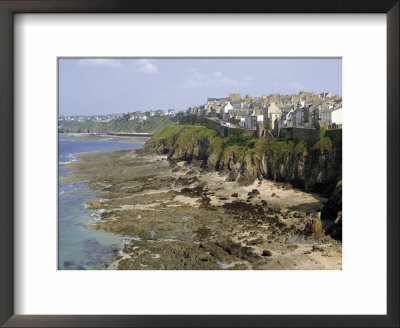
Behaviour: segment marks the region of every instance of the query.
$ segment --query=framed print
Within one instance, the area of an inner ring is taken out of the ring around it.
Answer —
[[[399,5],[397,1],[359,3],[330,1],[301,3],[297,1],[184,4],[180,2],[91,1],[86,3],[63,1],[1,1],[1,85],[2,119],[1,198],[3,213],[1,221],[1,323],[5,326],[159,326],[166,324],[181,326],[398,326],[398,174],[399,124],[398,83]]]

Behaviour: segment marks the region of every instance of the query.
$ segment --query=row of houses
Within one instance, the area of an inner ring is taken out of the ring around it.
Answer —
[[[129,120],[145,120],[150,117],[163,116],[168,116],[173,117],[177,114],[176,113],[174,109],[168,109],[167,111],[159,110],[153,110],[142,112],[144,111],[137,111],[129,113]]]
[[[192,106],[187,109],[187,114],[213,117],[217,117],[221,123],[239,127],[250,130],[259,130],[260,134],[264,134],[268,131],[272,132],[282,128],[293,127],[316,128],[323,125],[329,128],[341,128],[342,122],[342,98],[338,96],[333,96],[328,92],[317,94],[306,92],[300,92],[299,94],[291,95],[282,95],[278,94],[260,97],[251,97],[247,95],[242,99],[239,93],[230,94],[229,97],[221,98],[208,98],[206,104],[198,106]]]
[[[74,122],[85,122],[89,121],[100,122],[108,122],[114,119],[120,118],[124,114],[109,114],[105,115],[78,115],[62,116],[62,115],[58,117],[58,121],[61,125],[63,123]]]

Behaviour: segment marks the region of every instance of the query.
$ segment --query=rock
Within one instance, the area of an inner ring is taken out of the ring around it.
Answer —
[[[248,186],[253,184],[255,180],[255,178],[251,176],[245,174],[241,174],[237,180],[237,181],[240,186]]]
[[[269,257],[272,256],[272,252],[268,250],[263,250],[262,254],[261,255],[265,257]]]
[[[312,250],[313,252],[318,251],[322,252],[322,251],[326,250],[324,248],[318,245],[313,245]]]
[[[238,197],[239,196],[238,193],[234,193],[230,196],[233,197]]]
[[[237,175],[236,171],[232,170],[230,171],[229,172],[228,177],[226,179],[227,182],[231,182],[236,181],[237,177]]]
[[[286,183],[283,187],[284,190],[288,190],[292,189],[292,185],[290,183]]]
[[[312,229],[312,235],[315,237],[321,237],[325,235],[323,230],[321,218],[319,216],[317,219],[316,218],[312,224],[311,231]]]
[[[253,191],[248,192],[248,198],[250,199],[255,197],[261,193],[256,189],[251,190]]]
[[[292,250],[298,249],[298,245],[296,244],[289,244],[291,245],[287,245],[287,249],[291,251],[294,251]]]
[[[321,216],[323,220],[335,220],[340,212],[342,211],[342,181],[339,181],[336,186],[329,198],[326,204],[322,210],[322,216]]]
[[[272,197],[276,197],[276,193],[272,193],[271,196]]]
[[[103,205],[100,201],[96,200],[94,200],[90,199],[86,201],[86,204],[87,208],[92,209],[102,209],[100,208],[104,207],[104,203]]]
[[[327,233],[333,238],[338,240],[342,240],[342,211],[339,211],[335,220],[334,224],[328,229]]]
[[[209,208],[210,207],[210,203],[211,201],[210,197],[206,196],[202,196],[201,202],[201,206],[205,208]]]

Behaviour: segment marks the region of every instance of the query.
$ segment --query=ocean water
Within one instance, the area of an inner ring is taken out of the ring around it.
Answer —
[[[86,199],[96,199],[95,192],[87,187],[87,182],[72,182],[59,184],[58,213],[58,269],[65,270],[105,269],[105,263],[110,263],[114,257],[115,251],[121,251],[122,245],[135,236],[125,236],[92,229],[88,227],[88,224],[99,218],[102,210],[90,210],[85,207]],[[59,178],[67,177],[69,170],[64,165],[77,160],[75,154],[83,152],[104,151],[130,149],[136,149],[142,147],[143,143],[124,142],[109,140],[79,141],[73,141],[63,136],[59,136],[58,153],[58,164]]]

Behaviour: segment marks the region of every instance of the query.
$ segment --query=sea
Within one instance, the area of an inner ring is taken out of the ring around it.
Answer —
[[[93,229],[89,227],[90,223],[96,220],[99,220],[102,210],[90,210],[86,208],[86,200],[91,199],[96,199],[95,191],[88,188],[85,181],[76,182],[59,183],[58,190],[58,269],[63,270],[96,270],[105,269],[117,253],[121,253],[123,245],[134,237],[115,234]],[[136,142],[125,142],[108,139],[81,141],[71,140],[66,136],[60,135],[58,142],[58,169],[59,179],[67,176],[70,170],[65,167],[66,164],[77,161],[76,154],[84,152],[93,152],[119,150],[134,149],[141,148],[144,143]]]

